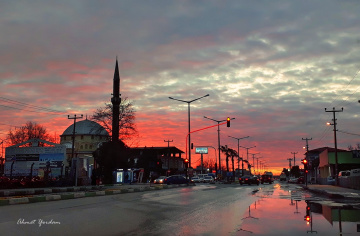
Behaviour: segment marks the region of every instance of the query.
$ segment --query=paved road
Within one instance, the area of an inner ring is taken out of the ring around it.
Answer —
[[[348,211],[350,206],[359,207],[353,204],[349,205],[349,199],[358,199],[357,191],[329,186],[320,186],[312,185],[309,192],[304,190],[298,185],[277,182],[271,185],[247,186],[221,184],[212,185],[208,184],[199,184],[195,186],[173,186],[173,188],[158,190],[159,186],[149,191],[135,191],[135,189],[143,186],[121,186],[106,188],[108,192],[120,194],[83,198],[83,192],[76,192],[81,198],[59,201],[49,201],[30,204],[9,205],[1,206],[0,223],[0,235],[11,235],[169,235],[169,231],[173,235],[241,235],[246,232],[254,232],[258,231],[258,235],[268,235],[268,228],[272,229],[274,233],[292,232],[294,227],[298,227],[302,233],[308,230],[304,224],[303,217],[306,199],[338,208],[343,205]],[[319,216],[317,220],[326,226],[316,227],[321,232],[326,232],[329,236],[333,231],[327,232],[325,217]],[[328,201],[329,197],[335,197],[338,201],[339,194],[347,199],[345,205]],[[284,224],[278,225],[283,220],[272,221],[275,215],[279,218],[280,212],[288,228],[284,228]],[[251,206],[255,219],[246,217]],[[47,196],[59,196],[57,192]],[[294,211],[299,216],[293,219]],[[120,195],[121,190],[126,190],[124,194]],[[69,197],[68,193],[61,193]]]
[[[199,185],[191,187],[183,187],[154,191],[138,192],[89,198],[74,199],[63,201],[42,202],[33,204],[1,206],[0,225],[1,232],[5,235],[169,235],[169,231],[173,235],[196,235],[209,233],[209,235],[223,235],[239,227],[239,221],[248,207],[255,199],[251,192],[259,187],[255,186],[223,185]],[[49,224],[41,224],[45,222]]]

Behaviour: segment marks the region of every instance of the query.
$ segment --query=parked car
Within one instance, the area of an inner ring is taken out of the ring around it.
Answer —
[[[272,184],[274,180],[273,179],[273,175],[271,174],[263,174],[261,177],[261,184],[267,183]]]
[[[205,177],[209,175],[207,174],[199,174],[197,175],[200,179],[202,183],[203,182]]]
[[[298,179],[299,178],[290,178],[288,181],[288,183],[297,183]]]
[[[164,178],[165,180],[166,176],[161,176],[156,179],[154,181],[155,184],[163,184],[164,182]]]
[[[199,183],[203,181],[197,176],[196,176],[192,178],[192,181],[195,183]]]
[[[250,184],[255,184],[259,185],[260,181],[258,177],[256,176],[245,175],[241,177],[239,177],[239,181],[240,185],[247,184],[252,185]]]
[[[346,177],[350,176],[350,171],[340,171],[338,175],[339,179],[341,177]]]
[[[205,176],[203,182],[206,183],[214,183],[214,178],[211,176]]]
[[[304,184],[305,183],[305,179],[304,176],[299,176],[301,177],[297,178],[297,183],[300,184]]]
[[[360,176],[360,169],[352,169],[350,172],[350,176]]]
[[[285,173],[283,172],[282,172],[279,178],[280,181],[286,181],[287,177]]]
[[[327,184],[330,185],[335,185],[335,178],[332,176],[328,176],[327,179]]]
[[[185,176],[178,175],[175,175],[167,177],[164,179],[164,183],[169,185],[170,184],[185,184],[189,183],[189,180],[184,177]]]

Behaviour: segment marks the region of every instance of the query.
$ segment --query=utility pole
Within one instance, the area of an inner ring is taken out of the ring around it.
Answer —
[[[294,155],[294,167],[295,165],[295,154],[299,153],[297,152],[292,152],[290,153]]]
[[[325,112],[332,112],[333,114],[333,124],[327,123],[330,125],[334,125],[334,130],[333,128],[334,134],[335,152],[335,181],[337,186],[339,185],[338,178],[338,160],[337,149],[337,145],[336,130],[337,132],[336,125],[337,125],[336,120],[337,120],[335,114],[337,112],[343,112],[343,108],[340,109],[342,110],[335,110],[335,107],[333,107],[333,109],[329,111],[325,108]]]
[[[312,138],[304,138],[306,139],[303,138],[301,139],[306,141],[306,146],[305,146],[308,153],[309,149],[308,141],[312,140]]]
[[[254,159],[255,161],[255,155],[260,153],[256,153],[251,155],[253,155],[253,162],[254,172],[254,176],[256,174],[255,171],[255,164]]]
[[[73,119],[74,121],[73,127],[72,144],[72,148],[71,161],[73,160],[74,156],[75,137],[75,133],[76,121],[78,119],[82,119],[83,117],[82,113],[80,117],[75,116],[77,115],[76,114],[72,117],[69,116],[71,115],[68,115],[68,119]],[[78,159],[76,159],[75,174],[75,186],[77,186],[78,169]]]
[[[220,171],[219,170],[220,174],[222,174],[221,163],[221,159],[220,155],[221,157],[220,148],[220,123],[228,120],[217,120],[204,116],[204,118],[211,120],[218,123],[218,131],[217,129],[218,133],[218,153],[219,163],[219,167],[218,167]],[[236,118],[231,118],[231,120],[232,120]]]
[[[173,140],[169,141],[171,140],[165,140],[163,141],[168,143],[168,159],[167,157],[168,161],[168,165],[167,163],[168,168],[167,175],[169,175],[170,169],[170,154],[169,143],[172,142],[173,142]]]
[[[251,137],[249,136],[244,137],[240,138],[236,138],[231,136],[227,136],[235,139],[238,141],[238,146],[237,144],[238,148],[238,161],[240,159],[239,154],[239,146],[240,148],[239,144],[239,140]],[[241,176],[244,176],[243,171],[244,167],[243,162],[243,158],[241,159],[242,161],[242,165]],[[238,162],[239,164],[239,161]],[[239,167],[238,168],[239,170]]]
[[[308,141],[311,140],[312,140],[312,138],[308,139],[310,138],[303,138],[301,139],[306,141],[306,147],[305,145],[306,149],[306,159],[309,163],[308,155],[309,149]],[[305,170],[305,184],[307,187],[308,176],[306,171],[308,170]]]
[[[289,161],[289,169],[291,170],[292,165],[291,164],[292,158],[288,158],[287,160]]]
[[[258,157],[256,158],[257,160],[257,167],[259,175],[261,174],[261,172],[259,168],[259,158],[263,158],[262,157]]]
[[[247,150],[247,161],[249,165],[248,159],[249,151],[248,153],[249,149],[254,148],[257,146],[248,147],[238,146],[244,148]],[[251,173],[250,172],[250,174],[251,174]]]
[[[2,150],[2,155],[0,159],[1,164],[0,165],[1,169],[0,167],[0,175],[3,174],[4,174],[4,162],[5,160],[3,148],[5,147],[3,147],[4,141],[5,140],[1,140]]]
[[[292,168],[291,164],[292,158],[288,158],[287,160],[289,161],[289,178],[291,175],[291,166]]]

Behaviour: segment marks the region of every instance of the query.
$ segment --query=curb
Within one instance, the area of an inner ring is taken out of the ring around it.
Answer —
[[[148,186],[141,186],[134,188],[113,189],[99,190],[94,191],[90,186],[82,187],[71,187],[65,188],[47,189],[29,190],[13,191],[1,191],[6,194],[0,194],[0,206],[35,203],[50,201],[54,201],[74,199],[88,197],[95,197],[100,196],[121,194],[128,193],[148,191],[156,190],[169,189],[179,187],[188,187],[197,186],[194,184],[181,184],[179,185],[170,185]],[[10,196],[15,193],[24,193],[20,195],[29,195],[27,196]],[[50,194],[48,195],[31,195],[29,194]],[[93,191],[86,192],[86,190],[93,190]],[[118,186],[112,185],[110,185],[116,187]],[[70,192],[71,190],[76,192]]]
[[[328,192],[324,190],[312,189],[309,188],[305,186],[303,186],[303,189],[308,191],[311,192],[321,195],[327,196],[328,198],[337,199],[342,199],[346,198],[345,196],[341,194],[331,193]]]
[[[26,195],[51,194],[54,193],[75,192],[98,190],[103,190],[104,186],[105,185],[101,185],[99,186],[91,186],[71,187],[54,187],[48,188],[32,189],[12,190],[0,190],[0,197],[23,196]],[[115,186],[122,186],[120,185],[112,185]]]

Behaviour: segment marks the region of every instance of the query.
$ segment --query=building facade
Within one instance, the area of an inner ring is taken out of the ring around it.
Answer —
[[[41,178],[61,178],[64,173],[64,168],[67,164],[65,156],[66,150],[66,146],[58,144],[39,139],[31,139],[25,142],[8,147],[6,149],[5,160],[6,158],[4,175],[11,178],[16,177],[29,177],[31,178],[37,176]]]
[[[66,147],[66,158],[69,163],[69,167],[68,174],[72,175],[76,175],[80,185],[85,184],[89,184],[92,172],[96,164],[94,160],[93,153],[101,144],[110,140],[110,136],[108,132],[101,125],[96,122],[86,119],[77,122],[69,126],[63,133],[60,137],[60,144],[65,145]],[[72,149],[73,136],[74,138],[74,152]],[[75,126],[75,135],[74,132],[74,124]],[[77,167],[77,173],[75,172]]]

